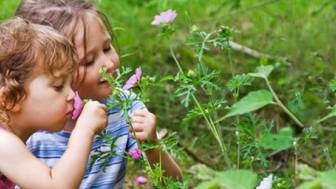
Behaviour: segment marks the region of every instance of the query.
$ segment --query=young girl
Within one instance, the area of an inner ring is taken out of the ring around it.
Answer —
[[[118,55],[113,47],[111,43],[111,28],[105,16],[89,3],[81,0],[23,0],[17,10],[16,14],[24,17],[35,23],[44,24],[51,26],[55,28],[70,39],[75,46],[79,56],[80,62],[80,74],[82,77],[78,81],[78,90],[81,97],[107,102],[112,90],[107,81],[103,81],[100,76],[99,71],[101,67],[105,67],[109,73],[115,75],[120,63]],[[102,171],[103,161],[96,161],[90,170],[88,167],[80,188],[121,188],[124,181],[127,160],[123,158],[123,154],[128,151],[137,147],[136,143],[130,133],[129,126],[119,113],[117,107],[109,111],[109,123],[107,131],[113,138],[117,138],[115,149],[107,149],[119,154],[111,158],[105,171]],[[27,144],[34,154],[51,165],[55,163],[64,151],[73,126],[67,126],[66,130],[56,134],[50,133],[38,133],[31,137]],[[140,142],[147,141],[154,143],[158,143],[156,132],[156,123],[155,116],[147,110],[144,104],[139,101],[133,102],[130,112],[131,113],[131,123]],[[181,179],[182,175],[179,167],[167,152],[155,150],[145,151],[148,160],[152,165],[161,162],[166,175],[177,179]],[[92,150],[92,152],[98,149],[102,150],[106,150],[106,148],[100,140],[95,140]],[[57,153],[51,150],[57,148]],[[49,142],[51,138],[53,142]],[[53,152],[52,156],[49,154]]]
[[[34,24],[19,18],[14,18],[0,25],[0,176],[0,189],[14,188],[13,182],[23,188],[78,188],[84,173],[94,134],[106,126],[107,119],[104,105],[97,102],[89,102],[84,108],[82,114],[78,119],[77,123],[68,142],[68,147],[57,163],[50,168],[38,159],[26,148],[25,143],[29,136],[38,130],[59,131],[63,128],[66,120],[71,116],[73,109],[74,93],[71,88],[71,76],[78,68],[77,58],[74,49],[69,41],[51,28]]]

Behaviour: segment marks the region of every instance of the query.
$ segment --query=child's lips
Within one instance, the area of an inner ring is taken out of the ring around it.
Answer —
[[[74,110],[74,108],[72,108],[68,111],[67,111],[66,115],[68,116],[69,114],[71,117]]]

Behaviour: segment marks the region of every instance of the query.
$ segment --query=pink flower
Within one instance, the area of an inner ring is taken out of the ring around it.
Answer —
[[[154,18],[154,19],[151,24],[154,25],[159,25],[163,23],[170,23],[174,21],[177,15],[176,11],[174,10],[168,9],[170,10],[164,11],[166,12],[161,12],[160,15],[156,15]]]
[[[147,182],[147,178],[146,178],[142,176],[138,176],[135,180],[135,182],[137,185],[141,185],[146,183]]]
[[[131,159],[137,160],[141,158],[141,152],[138,148],[134,148],[130,150],[129,155],[133,158]]]
[[[83,108],[83,103],[77,91],[75,92],[74,103],[74,109],[72,113],[72,119],[75,120],[78,118]]]
[[[140,79],[142,74],[142,71],[140,67],[136,69],[135,74],[130,77],[127,81],[125,85],[123,87],[124,90],[128,90],[132,88]]]

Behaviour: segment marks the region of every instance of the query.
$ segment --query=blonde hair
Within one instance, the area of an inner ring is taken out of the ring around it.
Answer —
[[[75,30],[78,24],[78,23],[82,22],[84,25],[84,32],[83,36],[84,42],[84,58],[86,54],[87,39],[86,32],[87,27],[89,27],[86,20],[85,15],[88,12],[94,13],[101,19],[112,39],[114,40],[112,28],[106,16],[101,12],[91,3],[87,1],[83,0],[22,0],[16,11],[16,15],[20,16],[29,20],[34,23],[51,26],[66,36],[74,43]]]
[[[75,49],[70,42],[63,36],[50,27],[30,23],[30,22],[19,17],[15,17],[5,22],[0,24],[0,84],[3,93],[0,106],[1,110],[0,121],[7,122],[8,120],[8,116],[3,114],[10,110],[27,95],[24,86],[24,85],[28,77],[36,70],[44,72],[53,79],[55,79],[78,72],[78,58]]]

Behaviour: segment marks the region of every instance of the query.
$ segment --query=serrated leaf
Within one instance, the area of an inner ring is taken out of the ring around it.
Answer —
[[[227,82],[226,87],[231,91],[233,91],[242,87],[243,86],[250,86],[253,80],[254,79],[250,76],[246,74],[242,74],[238,75],[235,75],[232,79]]]
[[[254,77],[265,78],[263,79],[267,78],[274,68],[272,65],[268,65],[266,66],[261,66],[257,67],[256,72],[247,74],[251,76]]]
[[[221,188],[230,189],[253,189],[256,187],[257,181],[257,174],[251,171],[247,170],[229,170],[227,171],[218,173],[218,177],[220,182]]]
[[[283,150],[292,147],[293,143],[293,132],[291,128],[287,127],[277,131],[279,132],[274,134],[269,131],[270,130],[265,130],[261,135],[259,142],[258,140],[259,145],[266,149],[279,150]]]
[[[241,100],[234,104],[227,115],[225,115],[225,118],[229,117],[243,114],[251,112],[261,108],[269,104],[273,104],[272,95],[269,91],[265,90],[259,90],[257,91],[253,91],[241,99]]]

